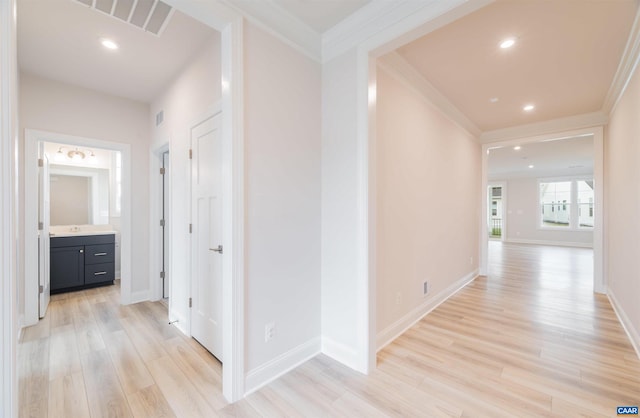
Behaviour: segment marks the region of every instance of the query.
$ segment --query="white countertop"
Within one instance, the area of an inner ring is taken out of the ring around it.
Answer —
[[[80,236],[84,236],[103,235],[116,234],[118,231],[78,231],[74,232],[70,231],[65,231],[67,232],[63,232],[49,233],[50,237],[63,237]]]
[[[62,237],[87,236],[117,234],[119,232],[115,230],[112,225],[55,225],[49,227],[49,237]]]

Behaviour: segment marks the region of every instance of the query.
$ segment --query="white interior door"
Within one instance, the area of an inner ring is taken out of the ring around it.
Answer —
[[[192,324],[192,336],[222,362],[222,209],[222,148],[220,124],[221,114],[219,113],[204,120],[191,129],[192,163],[192,308],[191,312]]]
[[[38,179],[39,185],[38,189],[39,201],[38,209],[39,225],[38,241],[39,255],[39,317],[43,319],[47,310],[50,298],[50,240],[49,236],[50,216],[50,194],[49,161],[48,156],[44,151],[44,142],[39,143],[39,166]]]

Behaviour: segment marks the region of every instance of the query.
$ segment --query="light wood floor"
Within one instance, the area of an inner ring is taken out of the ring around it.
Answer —
[[[466,416],[508,417],[521,416],[616,416],[616,406],[640,404],[640,363],[605,296],[592,294],[592,251],[584,249],[506,245],[490,242],[490,276],[480,277],[378,354],[378,369],[369,376],[360,375],[321,355],[306,363],[237,404],[227,405],[220,394],[221,365],[194,341],[186,338],[166,322],[166,308],[160,303],[144,303],[128,306],[117,305],[119,289],[113,286],[53,297],[47,317],[37,325],[26,329],[19,347],[20,411],[22,417],[197,417],[236,416],[240,417],[321,416],[370,417],[393,416],[413,417]]]

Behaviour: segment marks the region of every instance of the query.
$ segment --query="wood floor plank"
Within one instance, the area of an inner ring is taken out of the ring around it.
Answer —
[[[206,418],[218,416],[218,415],[202,396],[197,389],[173,361],[170,357],[164,357],[149,362],[148,367],[158,387],[161,391],[174,412],[179,417]]]
[[[133,415],[138,418],[174,418],[176,416],[162,393],[157,386],[154,384],[127,396]]]
[[[124,331],[117,331],[109,334],[107,348],[113,364],[120,381],[120,383],[125,394],[133,393],[154,384],[154,381],[128,336]]]
[[[18,355],[19,395],[20,404],[19,413],[19,417],[40,418],[46,418],[48,414],[49,374],[49,351],[50,341],[46,337],[22,343]]]
[[[82,358],[82,365],[91,417],[95,418],[100,417],[133,417],[116,372],[111,362],[109,355],[106,350],[88,352]]]
[[[77,373],[81,372],[81,366],[75,331],[72,326],[64,332],[51,334],[50,341],[49,370],[49,379],[54,380]]]
[[[50,418],[65,418],[69,417],[78,418],[88,418],[91,416],[89,410],[83,376],[82,372],[78,372],[60,377],[50,382],[48,410]]]

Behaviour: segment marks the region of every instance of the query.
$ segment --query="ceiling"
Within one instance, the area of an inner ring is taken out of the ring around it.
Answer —
[[[593,164],[594,158],[593,135],[538,142],[522,144],[518,150],[514,149],[515,145],[488,149],[488,176],[490,180],[494,180],[521,177],[570,176],[589,174],[593,174]],[[528,167],[533,164],[533,168]]]
[[[499,0],[398,49],[397,53],[413,67],[483,132],[525,124],[599,111],[602,107],[625,47],[636,12],[637,2],[633,0],[595,1],[557,0],[552,1],[510,0]],[[501,41],[511,36],[517,41],[513,47],[504,50],[499,47]],[[531,102],[536,108],[530,112],[524,112],[523,107]],[[494,103],[490,102],[493,97],[499,99]]]
[[[218,36],[214,30],[177,11],[173,15],[160,37],[80,4],[72,0],[20,0],[18,4],[18,61],[21,71],[130,99],[148,103],[155,99],[204,43],[213,36]],[[112,39],[121,45],[117,51],[107,50],[100,45],[99,40],[104,37]]]

